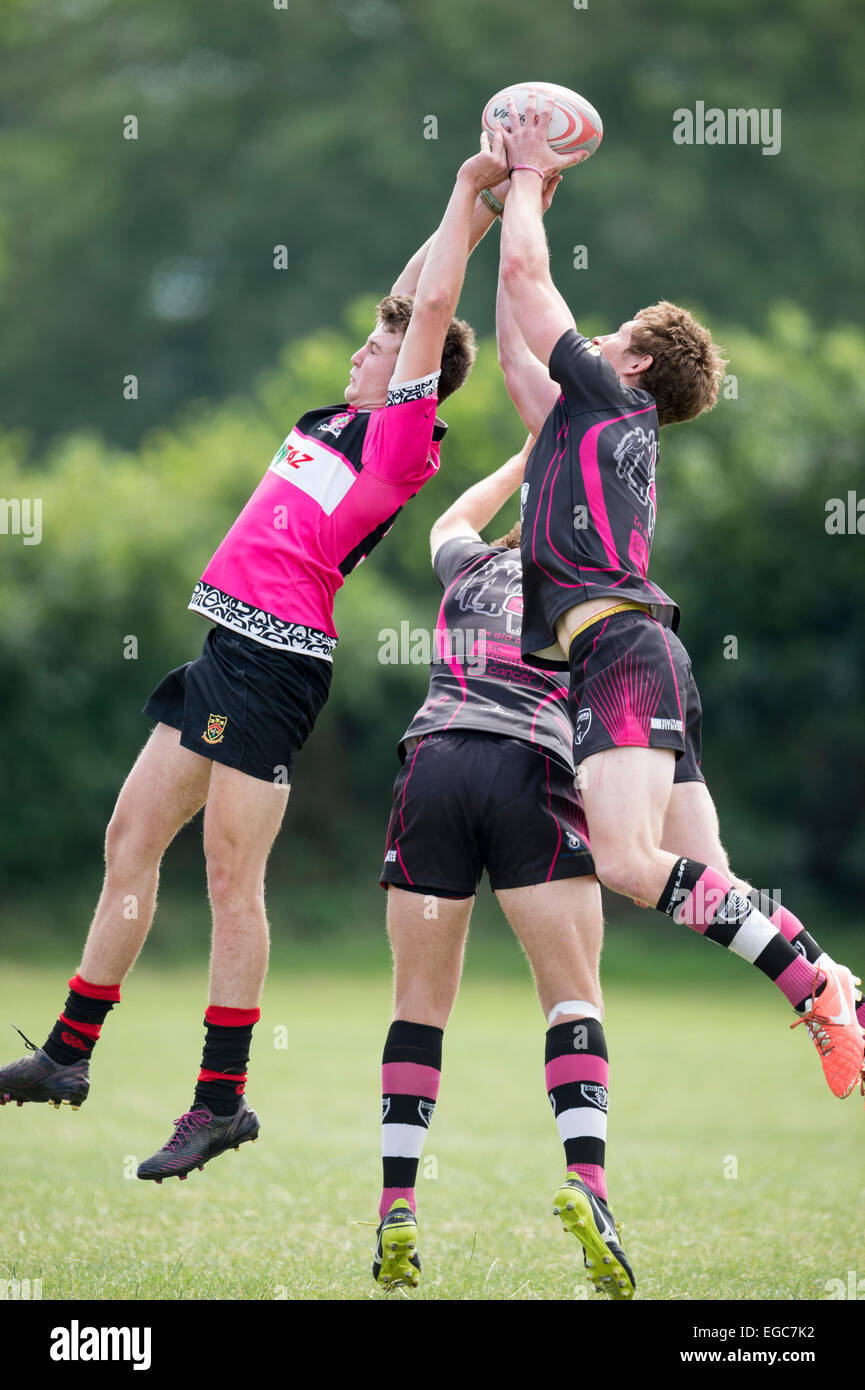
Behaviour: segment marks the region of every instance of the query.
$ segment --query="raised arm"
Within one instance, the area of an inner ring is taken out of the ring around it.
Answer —
[[[395,385],[424,378],[439,370],[445,337],[458,302],[470,248],[476,203],[481,190],[499,183],[506,171],[502,130],[498,129],[492,142],[487,135],[482,137],[481,151],[461,166],[443,218],[428,250],[419,276],[412,314],[398,357],[392,380]]]
[[[537,98],[531,95],[526,103],[525,124],[521,125],[516,109],[511,101],[510,131],[505,134],[511,177],[511,189],[504,209],[501,248],[501,275],[517,325],[531,352],[544,366],[548,365],[553,348],[565,331],[575,328],[574,318],[552,281],[549,264],[549,253],[542,221],[542,192],[545,181],[552,175],[585,157],[581,155],[567,159],[556,154],[548,144],[547,133],[552,113],[551,105],[536,114]]]
[[[538,434],[559,393],[560,387],[552,381],[546,368],[530,350],[514,317],[504,283],[500,265],[496,306],[496,328],[498,355],[508,393],[526,427],[533,436]]]
[[[391,294],[414,295],[417,290],[419,278],[435,236],[434,233],[413,255],[391,288]],[[469,239],[469,255],[481,241],[499,215],[478,195],[473,208]],[[504,203],[510,183],[506,180],[488,191],[499,201]]]
[[[493,518],[522,483],[527,459],[535,440],[530,434],[519,454],[513,456],[495,472],[469,487],[435,522],[430,533],[431,554],[433,559],[442,544],[457,537],[480,539],[479,533]]]

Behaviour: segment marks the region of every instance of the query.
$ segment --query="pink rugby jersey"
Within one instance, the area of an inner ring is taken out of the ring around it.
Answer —
[[[447,426],[436,418],[438,372],[389,389],[386,407],[365,411],[341,405],[306,412],[282,444],[259,485],[211,559],[193,593],[189,608],[264,645],[330,660],[338,639],[333,618],[333,598],[349,573],[387,533],[403,506],[438,471],[440,442]]]

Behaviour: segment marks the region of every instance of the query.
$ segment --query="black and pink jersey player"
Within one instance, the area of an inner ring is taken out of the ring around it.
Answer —
[[[647,576],[657,509],[655,483],[659,428],[655,401],[647,391],[625,385],[597,347],[575,330],[565,331],[550,356],[549,374],[562,390],[544,423],[527,464],[521,499],[524,617],[522,652],[526,663],[548,670],[572,670],[571,703],[576,762],[606,747],[628,744],[673,748],[677,754],[676,781],[699,780],[701,707],[687,652],[675,636],[679,606]],[[577,605],[599,599],[609,599],[609,611],[573,634],[568,661],[557,641],[556,620]]]
[[[567,711],[567,677],[527,666],[520,657],[523,603],[519,551],[466,536],[447,540],[437,549],[433,569],[445,589],[436,625],[428,695],[399,742],[403,765],[394,784],[394,800],[387,835],[382,884],[440,896],[465,897],[475,894],[484,867],[494,891],[594,873],[581,803],[575,787],[571,752],[572,730]]]

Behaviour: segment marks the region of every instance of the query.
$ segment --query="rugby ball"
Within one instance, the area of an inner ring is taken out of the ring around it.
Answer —
[[[513,97],[519,116],[523,119],[527,100],[531,90],[555,104],[548,136],[549,145],[558,153],[566,155],[581,152],[590,155],[598,148],[603,136],[603,126],[599,113],[585,98],[573,91],[558,85],[544,82],[522,82],[501,90],[487,102],[482,115],[482,129],[492,135],[498,119],[507,125],[509,119],[508,96]]]

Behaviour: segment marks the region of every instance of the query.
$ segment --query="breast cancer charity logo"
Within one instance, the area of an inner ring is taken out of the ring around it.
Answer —
[[[211,713],[208,718],[206,731],[202,735],[202,740],[210,744],[217,744],[223,741],[224,733],[228,720],[227,716],[216,715]]]

